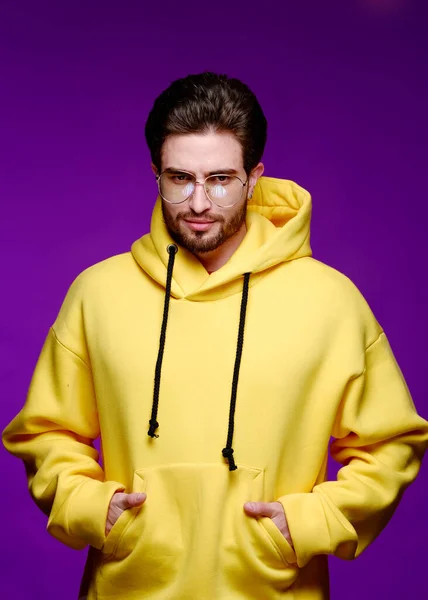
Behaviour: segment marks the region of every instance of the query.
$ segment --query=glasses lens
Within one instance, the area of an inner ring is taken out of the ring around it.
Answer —
[[[207,194],[212,201],[219,206],[232,206],[241,200],[243,193],[243,184],[240,179],[234,176],[224,175],[214,175],[207,178],[205,187]]]
[[[191,196],[195,188],[195,179],[192,175],[185,173],[162,173],[159,179],[159,185],[160,195],[167,201],[171,203],[181,203]]]
[[[215,204],[221,207],[231,207],[242,199],[243,191],[243,183],[238,177],[218,174],[207,178],[205,184],[205,191],[210,200]],[[186,173],[174,173],[164,172],[159,178],[159,188],[161,197],[168,202],[175,204],[182,203],[193,194],[196,186],[196,180],[193,175]]]

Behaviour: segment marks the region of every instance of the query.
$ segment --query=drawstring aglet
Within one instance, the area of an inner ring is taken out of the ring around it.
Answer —
[[[229,471],[233,471],[237,469],[233,456],[234,451],[233,448],[231,448],[225,447],[222,451],[223,457],[226,458],[229,464]]]
[[[149,426],[148,435],[149,436],[153,438],[157,438],[160,436],[159,435],[155,433],[156,429],[159,427],[159,423],[155,420],[151,419],[149,422]]]

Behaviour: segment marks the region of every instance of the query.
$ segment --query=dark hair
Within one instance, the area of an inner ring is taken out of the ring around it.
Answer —
[[[267,132],[267,122],[261,107],[254,93],[241,80],[210,72],[205,72],[176,80],[156,98],[147,120],[145,128],[145,134],[152,161],[158,170],[160,170],[162,145],[168,136],[180,134],[216,132],[229,132],[235,135],[242,147],[244,166],[247,175],[260,161],[265,147]]]

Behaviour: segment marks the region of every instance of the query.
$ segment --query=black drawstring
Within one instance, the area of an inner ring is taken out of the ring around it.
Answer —
[[[162,365],[165,343],[167,323],[168,319],[169,306],[171,287],[172,277],[175,255],[178,250],[177,246],[174,244],[170,244],[167,249],[169,254],[169,258],[167,270],[167,276],[163,316],[160,338],[158,354],[155,371],[154,389],[152,409],[151,418],[149,422],[149,426],[148,435],[153,438],[159,436],[155,433],[159,425],[157,418],[159,399],[159,395],[161,375]]]
[[[232,445],[234,430],[234,419],[240,367],[243,347],[245,323],[248,298],[249,282],[251,273],[244,273],[244,279],[240,315],[237,346],[233,377],[231,394],[229,418],[228,430],[226,446],[222,451],[223,457],[227,459],[230,472],[237,469],[233,455],[234,451]],[[157,419],[162,366],[165,343],[171,291],[171,286],[175,255],[178,249],[175,244],[170,244],[167,249],[169,254],[163,316],[160,338],[158,355],[155,370],[154,389],[152,409],[151,417],[149,423],[148,436],[155,438],[160,437],[155,433],[159,426]]]
[[[236,399],[239,375],[242,353],[244,337],[244,333],[248,295],[250,273],[244,273],[244,279],[240,315],[235,364],[234,368],[230,406],[228,433],[226,446],[222,451],[223,457],[225,457],[229,464],[229,470],[232,471],[237,469],[233,455],[234,451],[232,447],[232,443],[234,430],[234,419],[236,404]]]

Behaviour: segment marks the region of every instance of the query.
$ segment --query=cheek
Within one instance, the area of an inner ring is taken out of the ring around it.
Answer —
[[[164,218],[170,222],[174,222],[179,211],[177,207],[164,203],[163,206],[163,212]]]
[[[243,213],[246,213],[246,201],[239,203],[231,209],[229,214],[228,215],[228,221],[234,221],[242,216]]]

